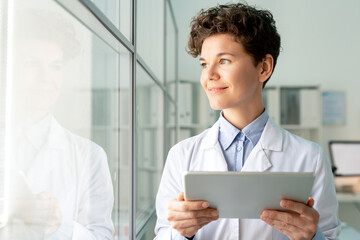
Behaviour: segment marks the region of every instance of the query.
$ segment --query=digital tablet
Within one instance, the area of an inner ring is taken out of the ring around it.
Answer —
[[[259,218],[263,209],[271,209],[284,210],[280,206],[281,199],[289,199],[300,202],[307,203],[308,199],[310,195],[315,177],[313,173],[275,172],[205,172],[207,171],[195,172],[192,171],[183,173],[184,183],[184,190],[185,200],[204,200],[209,202],[211,208],[217,208],[220,218]]]

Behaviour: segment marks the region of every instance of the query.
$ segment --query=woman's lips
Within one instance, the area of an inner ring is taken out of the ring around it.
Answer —
[[[221,92],[227,88],[228,87],[210,87],[212,88],[208,88],[208,92],[211,93],[217,93]]]

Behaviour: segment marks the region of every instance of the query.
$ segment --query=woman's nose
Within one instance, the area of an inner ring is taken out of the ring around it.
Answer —
[[[215,80],[219,79],[219,77],[218,70],[216,65],[209,65],[207,69],[206,70],[207,76],[206,74],[206,79],[209,80]]]

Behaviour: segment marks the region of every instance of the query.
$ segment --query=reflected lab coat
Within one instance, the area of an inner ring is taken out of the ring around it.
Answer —
[[[25,173],[27,184],[33,194],[37,194],[44,191],[48,192],[56,198],[59,202],[62,219],[60,227],[51,235],[47,237],[40,235],[30,227],[18,224],[9,227],[8,233],[0,233],[0,239],[5,235],[5,239],[28,240],[95,240],[114,239],[114,228],[111,218],[111,214],[114,200],[112,184],[106,154],[102,148],[89,140],[76,135],[60,126],[53,116],[50,116],[50,127],[44,144],[38,151],[29,168]]]
[[[320,219],[318,225],[327,239],[336,239],[340,231],[340,223],[336,216],[338,206],[330,164],[326,156],[319,145],[296,136],[279,127],[269,118],[259,141],[250,154],[241,171],[268,172],[313,172],[316,176],[311,194],[315,201],[314,208],[320,213]],[[155,230],[157,240],[184,239],[176,230],[171,228],[170,224],[167,220],[167,208],[169,201],[177,197],[179,193],[184,191],[182,176],[182,171],[227,171],[228,167],[218,140],[219,120],[211,128],[196,136],[187,139],[173,146],[169,153],[164,169],[156,200],[157,222]],[[196,240],[207,240],[253,240],[257,239],[266,240],[275,239],[273,240],[288,239],[282,233],[268,225],[260,219],[229,219],[221,218],[205,226],[196,233]]]

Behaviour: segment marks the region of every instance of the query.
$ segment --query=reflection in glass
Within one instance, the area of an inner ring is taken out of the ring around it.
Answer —
[[[129,87],[131,55],[124,47],[120,47],[120,54],[115,52],[107,46],[98,38],[94,36],[92,39],[92,67],[92,76],[93,74],[91,93],[92,110],[91,123],[91,138],[103,147],[107,153],[109,165],[114,186],[115,202],[112,217],[116,230],[115,235],[120,239],[129,239],[130,193],[130,143],[129,139],[130,135],[130,105],[129,107],[130,92]]]
[[[10,129],[10,166],[8,170],[10,175],[9,214],[7,223],[0,231],[0,239],[115,239],[126,239],[128,235],[128,225],[129,207],[128,203],[129,183],[128,175],[122,173],[121,168],[129,165],[127,159],[118,161],[120,157],[128,158],[128,152],[120,153],[118,148],[120,136],[125,136],[129,134],[128,108],[121,106],[121,95],[128,96],[130,69],[130,55],[123,48],[120,54],[110,48],[56,4],[49,1],[22,1],[18,0],[14,2],[13,16],[12,48],[8,51],[12,55],[11,70],[11,100],[8,106],[11,110],[11,124],[5,127]],[[122,176],[124,181],[119,187],[119,180]],[[115,192],[116,206],[113,210]],[[123,70],[120,74],[121,62]],[[119,113],[123,110],[128,112]]]

